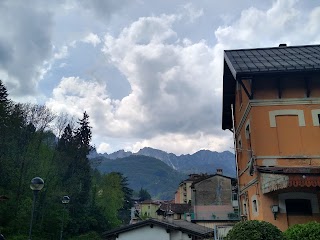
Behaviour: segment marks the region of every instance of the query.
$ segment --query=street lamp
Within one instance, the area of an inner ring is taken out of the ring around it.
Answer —
[[[64,217],[66,205],[69,203],[70,199],[70,197],[68,196],[64,196],[62,199],[62,203],[64,207],[63,212],[62,222],[61,225],[60,240],[62,240],[63,233],[63,229]]]
[[[33,192],[33,197],[32,210],[30,223],[29,236],[29,240],[31,240],[32,228],[34,212],[35,204],[38,193],[44,186],[44,182],[42,178],[38,177],[36,177],[31,180],[31,182],[30,187]]]

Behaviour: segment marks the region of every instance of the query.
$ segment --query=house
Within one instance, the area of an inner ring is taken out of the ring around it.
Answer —
[[[107,232],[103,233],[103,239],[108,240],[128,240],[126,239],[135,240],[162,240],[166,239],[177,240],[188,240],[213,239],[214,234],[214,230],[209,228],[204,227],[187,221],[181,220],[165,219],[167,220],[149,219],[144,221],[143,221],[123,227]]]
[[[193,207],[189,204],[174,203],[168,202],[162,202],[157,212],[158,215],[163,215],[164,217],[169,213],[173,214],[173,219],[178,220],[180,219],[185,220],[191,220],[191,216],[193,215]]]
[[[217,169],[217,173],[212,175],[204,174],[190,174],[188,179],[181,182],[176,192],[175,203],[182,204],[181,202],[187,202],[192,209],[192,210],[183,214],[183,219],[191,218],[192,222],[211,228],[215,228],[217,226],[228,226],[228,229],[237,222],[239,221],[237,179],[223,175],[223,169]],[[178,196],[183,196],[182,198]]]
[[[146,200],[139,203],[140,207],[140,216],[142,217],[155,218],[157,217],[157,213],[156,212],[159,208],[161,204],[161,202],[159,201],[150,200]]]
[[[239,221],[238,209],[237,190],[237,182],[235,178],[228,177],[223,175],[222,169],[217,169],[217,173],[212,175],[208,175],[205,177],[194,181],[191,186],[192,193],[192,197],[191,204],[193,208],[194,214],[192,217],[192,222],[200,224],[208,227],[213,228],[217,225],[226,224],[232,224]]]
[[[289,226],[314,220],[320,221],[319,207],[320,199],[320,149],[319,145],[320,131],[320,45],[298,46],[287,47],[284,43],[278,47],[268,48],[232,50],[224,51],[222,129],[232,131],[234,135],[238,179],[242,219],[255,220],[262,220],[270,222],[285,231]]]
[[[175,198],[174,202],[183,204],[183,203],[187,204],[187,203],[191,202],[191,184],[197,179],[203,175],[197,174],[190,174],[188,179],[185,180],[180,183],[178,188],[176,192],[175,193]]]

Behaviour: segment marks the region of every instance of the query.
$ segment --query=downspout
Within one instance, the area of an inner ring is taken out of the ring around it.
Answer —
[[[235,157],[236,172],[237,180],[237,191],[238,195],[237,197],[239,213],[239,218],[241,218],[241,213],[240,196],[240,189],[239,176],[237,156],[236,136],[235,122],[234,119],[234,107],[232,103],[231,106],[232,118],[233,132],[232,130],[233,134],[234,141]]]

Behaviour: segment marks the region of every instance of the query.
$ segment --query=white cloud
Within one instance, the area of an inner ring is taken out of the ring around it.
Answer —
[[[183,134],[170,134],[160,135],[153,138],[143,140],[135,143],[126,147],[125,150],[135,152],[139,151],[142,147],[149,147],[161,149],[170,152],[177,154],[189,154],[194,153],[202,149],[205,149],[215,151],[233,151],[232,140],[232,135],[230,134],[223,137],[219,137],[214,135],[206,134],[202,132],[198,132],[189,135]]]
[[[101,43],[101,41],[99,37],[97,37],[99,36],[93,33],[89,33],[82,41],[86,43],[90,43],[91,44],[95,47],[97,47],[95,46]]]
[[[110,144],[102,142],[103,143],[100,143],[96,150],[97,150],[98,153],[104,153],[109,152],[111,148],[110,145]]]
[[[200,146],[194,142],[202,143],[207,147],[213,147],[212,143],[205,142],[204,137],[199,137],[199,132],[206,136],[215,133],[221,136],[220,127],[221,109],[220,104],[221,92],[216,92],[215,88],[220,87],[220,79],[214,76],[215,71],[221,73],[222,69],[218,69],[222,64],[215,64],[222,61],[222,52],[208,46],[205,41],[193,43],[186,39],[180,44],[173,40],[178,40],[177,35],[172,26],[178,17],[163,15],[159,17],[141,18],[128,27],[123,29],[117,37],[107,34],[105,38],[103,50],[109,62],[115,66],[128,80],[131,86],[132,92],[120,101],[115,101],[109,98],[106,87],[94,82],[90,82],[75,77],[63,78],[58,86],[53,92],[53,97],[47,104],[56,111],[66,111],[77,116],[85,110],[89,113],[93,127],[94,134],[109,136],[142,139],[158,139],[160,144],[161,135],[165,135],[177,142],[176,145],[185,150]],[[190,145],[186,142],[190,137]],[[174,138],[175,133],[180,137]]]
[[[194,21],[202,16],[203,16],[204,12],[202,8],[200,9],[196,9],[192,3],[187,3],[189,4],[185,4],[183,7],[186,12],[186,15],[189,17],[190,21],[190,22],[194,22]]]
[[[68,57],[68,46],[65,45],[61,47],[58,51],[54,53],[53,58],[54,56],[54,59],[58,60],[63,59],[67,57]]]
[[[200,130],[211,131],[219,126],[212,128],[212,124],[218,124],[215,115],[220,115],[220,106],[215,107],[213,102],[219,102],[220,94],[216,94],[215,87],[220,86],[219,79],[214,75],[214,71],[221,72],[214,64],[216,62],[222,62],[222,58],[218,60],[214,58],[222,56],[222,51],[217,53],[203,41],[195,43],[184,39],[183,44],[179,44],[179,41],[167,41],[173,37],[177,39],[177,35],[172,26],[174,22],[180,18],[163,15],[159,17],[141,18],[126,28],[116,37],[106,34],[104,51],[110,63],[117,67],[122,74],[126,76],[131,85],[132,93],[119,104],[118,116],[129,118],[135,125],[134,131],[145,136],[153,136],[157,134],[171,132],[192,132]],[[135,118],[136,114],[132,116],[131,111],[139,113],[139,117]]]
[[[105,143],[116,137],[118,146],[125,145],[127,150],[136,151],[143,147],[148,146],[180,154],[194,152],[203,148],[219,151],[232,149],[232,136],[230,132],[221,130],[221,115],[223,56],[223,50],[227,49],[276,46],[280,43],[308,44],[320,41],[320,7],[314,9],[307,14],[301,12],[297,6],[297,1],[291,0],[277,0],[268,9],[262,9],[255,7],[251,7],[242,11],[239,18],[228,19],[228,25],[219,26],[215,31],[216,44],[212,46],[206,40],[194,41],[179,32],[178,25],[187,18],[193,21],[201,17],[205,17],[202,9],[190,4],[184,5],[185,11],[176,14],[141,17],[125,27],[116,31],[108,31],[103,39],[92,33],[88,35],[82,40],[97,46],[103,45],[102,50],[106,60],[105,64],[114,68],[129,82],[131,89],[130,94],[120,100],[113,100],[108,93],[108,85],[95,82],[95,79],[86,80],[85,77],[68,77],[62,78],[60,84],[54,89],[52,98],[47,103],[57,111],[66,111],[79,117],[85,109],[89,114],[91,123],[93,127],[94,142],[98,147],[98,151],[115,151],[113,143]],[[90,6],[98,12],[98,3]]]
[[[277,47],[280,43],[295,44],[307,44],[320,41],[319,24],[320,18],[319,9],[317,8],[312,11],[310,15],[303,15],[301,11],[296,6],[298,1],[294,0],[279,0],[274,2],[272,6],[266,12],[257,8],[252,7],[242,11],[241,17],[228,26],[221,26],[215,31],[215,35],[219,43],[223,45],[224,48],[241,48],[264,47]]]
[[[24,4],[20,1],[1,1],[0,6],[0,13],[1,17],[0,26],[0,70],[6,73],[7,77],[3,80],[8,87],[10,86],[12,97],[18,98],[22,96],[34,96],[42,73],[41,68],[43,63],[51,54],[51,32],[53,25],[52,19],[54,14],[48,9],[38,6],[36,7],[31,4]]]

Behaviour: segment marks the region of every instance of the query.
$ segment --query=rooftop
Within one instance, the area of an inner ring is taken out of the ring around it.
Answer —
[[[305,71],[320,71],[320,45],[310,45],[306,46],[295,46],[289,47],[285,46],[269,48],[246,49],[234,50],[225,50],[225,59],[229,67],[234,78],[249,74],[249,75],[292,71],[290,72]]]
[[[107,239],[112,236],[135,229],[146,226],[150,226],[155,225],[162,227],[166,229],[181,231],[196,237],[206,237],[213,236],[213,229],[209,228],[183,220],[173,220],[172,222],[165,220],[150,219],[129,225],[119,228],[103,233],[104,239]]]

